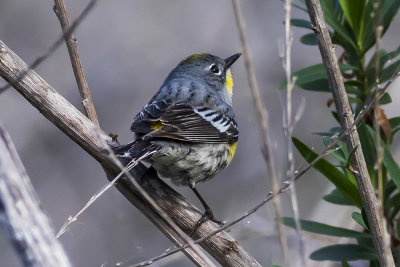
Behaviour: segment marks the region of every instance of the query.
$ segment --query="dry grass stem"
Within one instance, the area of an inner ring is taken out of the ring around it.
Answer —
[[[133,168],[143,159],[155,153],[157,151],[151,151],[153,152],[148,152],[143,155],[137,159],[136,160],[132,160],[114,179],[102,187],[98,192],[94,194],[84,206],[81,210],[73,216],[70,216],[60,229],[57,234],[56,237],[58,238],[68,230],[70,225],[74,222],[77,221],[78,217],[87,209],[103,194],[117,182],[120,177],[128,172]]]
[[[252,63],[250,52],[245,35],[245,24],[243,16],[241,12],[240,1],[238,0],[232,0],[232,4],[239,36],[242,48],[243,56],[252,98],[257,110],[257,119],[260,125],[261,143],[262,154],[267,166],[268,175],[272,182],[272,191],[275,196],[273,199],[273,205],[277,221],[276,225],[278,229],[281,246],[285,265],[289,263],[287,244],[284,227],[280,222],[280,218],[282,217],[280,201],[279,197],[277,197],[279,188],[279,184],[272,155],[273,150],[271,145],[268,127],[269,120],[267,111],[263,105],[259,88],[257,83],[254,69]]]
[[[291,0],[286,0],[284,5],[285,15],[285,55],[283,59],[283,64],[286,75],[287,84],[286,93],[286,113],[286,118],[284,121],[284,127],[286,136],[287,150],[287,162],[288,164],[287,175],[291,183],[289,188],[290,196],[294,218],[296,231],[298,237],[301,261],[301,265],[305,267],[305,246],[301,232],[300,219],[296,190],[294,181],[295,175],[294,173],[295,169],[295,165],[292,142],[291,138],[293,133],[294,123],[292,120],[292,91],[295,85],[295,78],[292,78],[291,67],[291,50],[293,39],[291,31]]]
[[[98,119],[94,105],[92,101],[91,94],[84,74],[79,55],[77,47],[77,41],[72,32],[66,34],[70,25],[64,0],[54,0],[55,3],[54,10],[59,20],[64,34],[65,40],[70,58],[73,70],[78,87],[81,97],[84,108],[89,119],[95,124],[99,125]]]

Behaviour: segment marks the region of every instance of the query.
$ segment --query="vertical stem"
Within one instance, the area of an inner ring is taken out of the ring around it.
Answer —
[[[243,52],[243,56],[249,84],[251,91],[252,99],[256,107],[258,117],[257,117],[260,127],[261,141],[262,147],[261,147],[263,156],[266,163],[268,173],[271,178],[272,182],[273,204],[274,209],[277,220],[277,226],[285,264],[286,267],[289,264],[287,243],[283,226],[280,222],[281,218],[281,209],[280,200],[278,196],[279,192],[279,185],[272,156],[272,150],[268,128],[268,112],[264,107],[261,98],[261,96],[258,85],[256,80],[255,73],[251,60],[250,51],[245,36],[245,29],[244,20],[241,11],[239,0],[232,0],[233,8]]]
[[[71,34],[65,34],[65,40],[69,54],[72,66],[77,83],[78,87],[86,114],[91,121],[97,125],[99,125],[98,119],[94,105],[92,101],[91,94],[84,74],[79,55],[77,47],[77,41],[75,37]],[[68,28],[70,24],[65,5],[64,0],[54,0],[55,2],[54,10],[60,22],[64,34]]]
[[[356,180],[367,217],[376,251],[378,255],[379,261],[382,267],[390,267],[394,266],[394,262],[390,247],[386,245],[387,235],[386,229],[382,222],[380,208],[380,204],[377,199],[370,179],[363,153],[358,133],[354,124],[354,119],[342,78],[335,52],[335,48],[332,43],[330,36],[324,17],[319,0],[305,0],[314,31],[318,39],[319,47],[328,78],[329,85],[334,98],[336,107],[341,123],[343,131],[349,129],[353,129],[346,138],[346,143],[349,151],[355,150],[354,156],[352,160],[352,172]]]
[[[291,54],[292,38],[290,21],[291,17],[291,0],[285,0],[285,6],[284,4],[285,14],[285,46],[284,67],[286,74],[287,85],[286,96],[286,118],[285,127],[287,147],[287,159],[288,165],[287,176],[291,182],[289,188],[291,201],[295,224],[296,232],[299,239],[300,256],[301,256],[302,265],[305,266],[305,248],[303,239],[301,231],[299,211],[295,185],[295,177],[294,173],[295,169],[295,165],[293,153],[293,147],[291,137],[293,132],[293,128],[295,123],[292,120],[292,91],[294,87],[295,82],[292,78],[291,69]]]
[[[383,152],[383,148],[381,142],[380,128],[379,121],[379,101],[375,96],[374,101],[375,101],[374,116],[374,126],[376,137],[376,148],[377,152],[376,165],[374,166],[377,171],[378,179],[378,190],[379,196],[381,203],[382,208],[383,206],[383,181],[382,172]],[[375,52],[376,56],[375,67],[375,87],[377,91],[378,89],[379,81],[380,61],[379,51],[380,49],[382,29],[380,14],[380,10],[381,2],[380,0],[375,0],[374,4],[375,26],[376,41]],[[383,212],[381,215],[383,219]]]

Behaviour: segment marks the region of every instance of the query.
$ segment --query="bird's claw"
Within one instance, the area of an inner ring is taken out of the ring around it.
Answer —
[[[203,223],[209,220],[221,226],[223,225],[223,222],[220,221],[215,218],[211,210],[206,210],[202,216],[196,223],[196,225],[192,232],[191,231],[190,237],[193,237],[194,235]]]

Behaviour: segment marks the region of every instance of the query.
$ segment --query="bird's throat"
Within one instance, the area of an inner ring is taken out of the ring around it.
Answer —
[[[233,93],[233,82],[232,75],[230,70],[229,68],[226,72],[226,79],[225,86],[230,95],[234,94]]]

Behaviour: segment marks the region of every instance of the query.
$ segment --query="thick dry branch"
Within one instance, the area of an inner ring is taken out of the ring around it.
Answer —
[[[70,24],[65,5],[64,0],[55,0],[54,10],[60,22],[63,31],[73,70],[81,97],[82,101],[82,105],[84,106],[86,113],[89,119],[94,123],[98,125],[99,124],[98,119],[94,105],[92,101],[91,94],[86,80],[80,60],[78,51],[77,46],[77,41],[72,33],[66,34]]]
[[[31,70],[21,81],[12,83],[16,90],[20,93],[49,120],[93,157],[109,172],[108,179],[115,177],[120,171],[109,155],[104,144],[99,138],[110,139],[102,130],[95,131],[97,127],[64,98],[60,95],[35,72]],[[197,208],[188,202],[184,198],[158,178],[155,172],[151,170],[145,173],[145,169],[142,165],[132,170],[133,177],[143,177],[137,181],[158,205],[164,210],[185,233],[190,234],[201,214]],[[238,245],[236,241],[224,231],[199,244],[223,266],[260,266],[256,260]],[[168,237],[178,246],[184,245],[184,241],[145,201],[128,177],[123,177],[116,185],[117,189]],[[22,72],[26,69],[26,64],[0,40],[0,75],[7,81],[15,79]],[[219,228],[217,224],[210,222],[205,222],[196,233],[196,239]],[[188,248],[185,253],[192,253],[191,257],[197,257],[193,250]]]
[[[61,245],[55,236],[49,220],[39,204],[39,201],[28,176],[18,155],[13,144],[8,135],[0,124],[0,212],[14,246],[15,250],[22,260],[25,266],[54,266],[67,267],[71,265]]]
[[[373,240],[379,259],[381,266],[386,267],[394,266],[394,263],[385,226],[381,217],[380,206],[374,191],[367,168],[359,138],[358,133],[354,124],[354,119],[342,78],[335,52],[335,48],[332,43],[328,29],[325,21],[319,0],[305,0],[314,31],[318,39],[319,47],[323,61],[328,77],[329,85],[333,95],[343,131],[349,129],[353,130],[346,136],[346,142],[349,151],[355,150],[354,156],[352,160],[352,170],[358,186],[363,204],[365,209]]]

